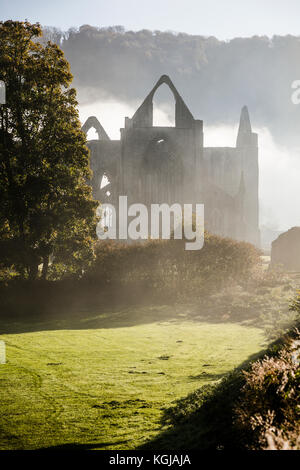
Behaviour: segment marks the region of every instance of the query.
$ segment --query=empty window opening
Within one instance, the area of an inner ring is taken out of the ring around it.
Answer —
[[[110,184],[110,182],[107,176],[104,174],[101,179],[100,184],[100,189],[102,189],[106,187],[106,186]],[[108,190],[107,192],[109,192]]]
[[[169,87],[165,84],[162,84],[157,90],[154,95],[153,100],[153,126],[158,127],[175,127],[175,99],[173,94]]]
[[[99,138],[95,128],[93,127],[92,127],[88,130],[87,135],[87,139],[88,141],[93,140],[98,140],[98,138]]]

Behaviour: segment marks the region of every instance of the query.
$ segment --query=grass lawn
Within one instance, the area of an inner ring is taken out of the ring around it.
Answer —
[[[235,323],[209,323],[193,320],[183,313],[170,311],[170,307],[143,308],[91,316],[73,322],[75,326],[63,321],[34,323],[22,329],[17,323],[7,324],[0,338],[6,342],[7,364],[0,366],[0,449],[34,449],[56,446],[93,449],[133,449],[157,435],[162,429],[160,422],[163,408],[168,407],[175,401],[205,384],[218,380],[226,373],[264,347],[263,330]]]

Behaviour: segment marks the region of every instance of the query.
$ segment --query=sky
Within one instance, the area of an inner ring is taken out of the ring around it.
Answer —
[[[142,29],[183,32],[208,36],[213,35],[221,39],[229,39],[235,37],[246,37],[256,35],[265,35],[269,36],[291,34],[300,35],[300,0],[294,0],[132,0],[90,0],[86,2],[79,0],[53,0],[49,1],[33,0],[0,0],[0,19],[28,20],[32,22],[39,22],[43,25],[59,27],[64,30],[84,24],[89,24],[93,26],[102,26],[123,25],[126,29],[135,31]]]

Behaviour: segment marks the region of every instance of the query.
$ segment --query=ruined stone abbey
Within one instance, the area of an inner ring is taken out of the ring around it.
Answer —
[[[95,127],[99,139],[88,142],[91,153],[91,168],[93,172],[92,184],[94,197],[101,202],[109,202],[117,207],[119,194],[128,196],[128,204],[141,203],[148,205],[152,203],[203,203],[205,207],[205,229],[216,234],[250,242],[258,246],[260,242],[259,228],[258,179],[258,155],[257,134],[252,132],[247,106],[242,108],[238,133],[235,147],[203,147],[203,121],[194,118],[168,76],[163,74],[131,119],[126,117],[120,140],[110,140],[108,136],[96,117],[89,117],[82,129],[87,133],[90,128]],[[156,91],[162,84],[166,84],[173,93],[175,101],[175,127],[153,127],[153,98]],[[104,175],[110,183],[104,187],[100,187]]]

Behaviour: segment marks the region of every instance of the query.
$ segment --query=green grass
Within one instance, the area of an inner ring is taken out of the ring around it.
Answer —
[[[164,408],[205,384],[214,382],[262,348],[264,339],[261,329],[230,323],[213,324],[190,320],[184,313],[170,311],[170,307],[146,308],[100,315],[72,321],[77,326],[73,329],[64,321],[38,323],[25,326],[21,323],[7,324],[4,330],[10,332],[0,336],[7,344],[7,364],[0,366],[0,449],[33,449],[58,446],[99,449],[132,449],[155,437],[163,430],[161,420]],[[139,317],[139,323],[131,321]]]

